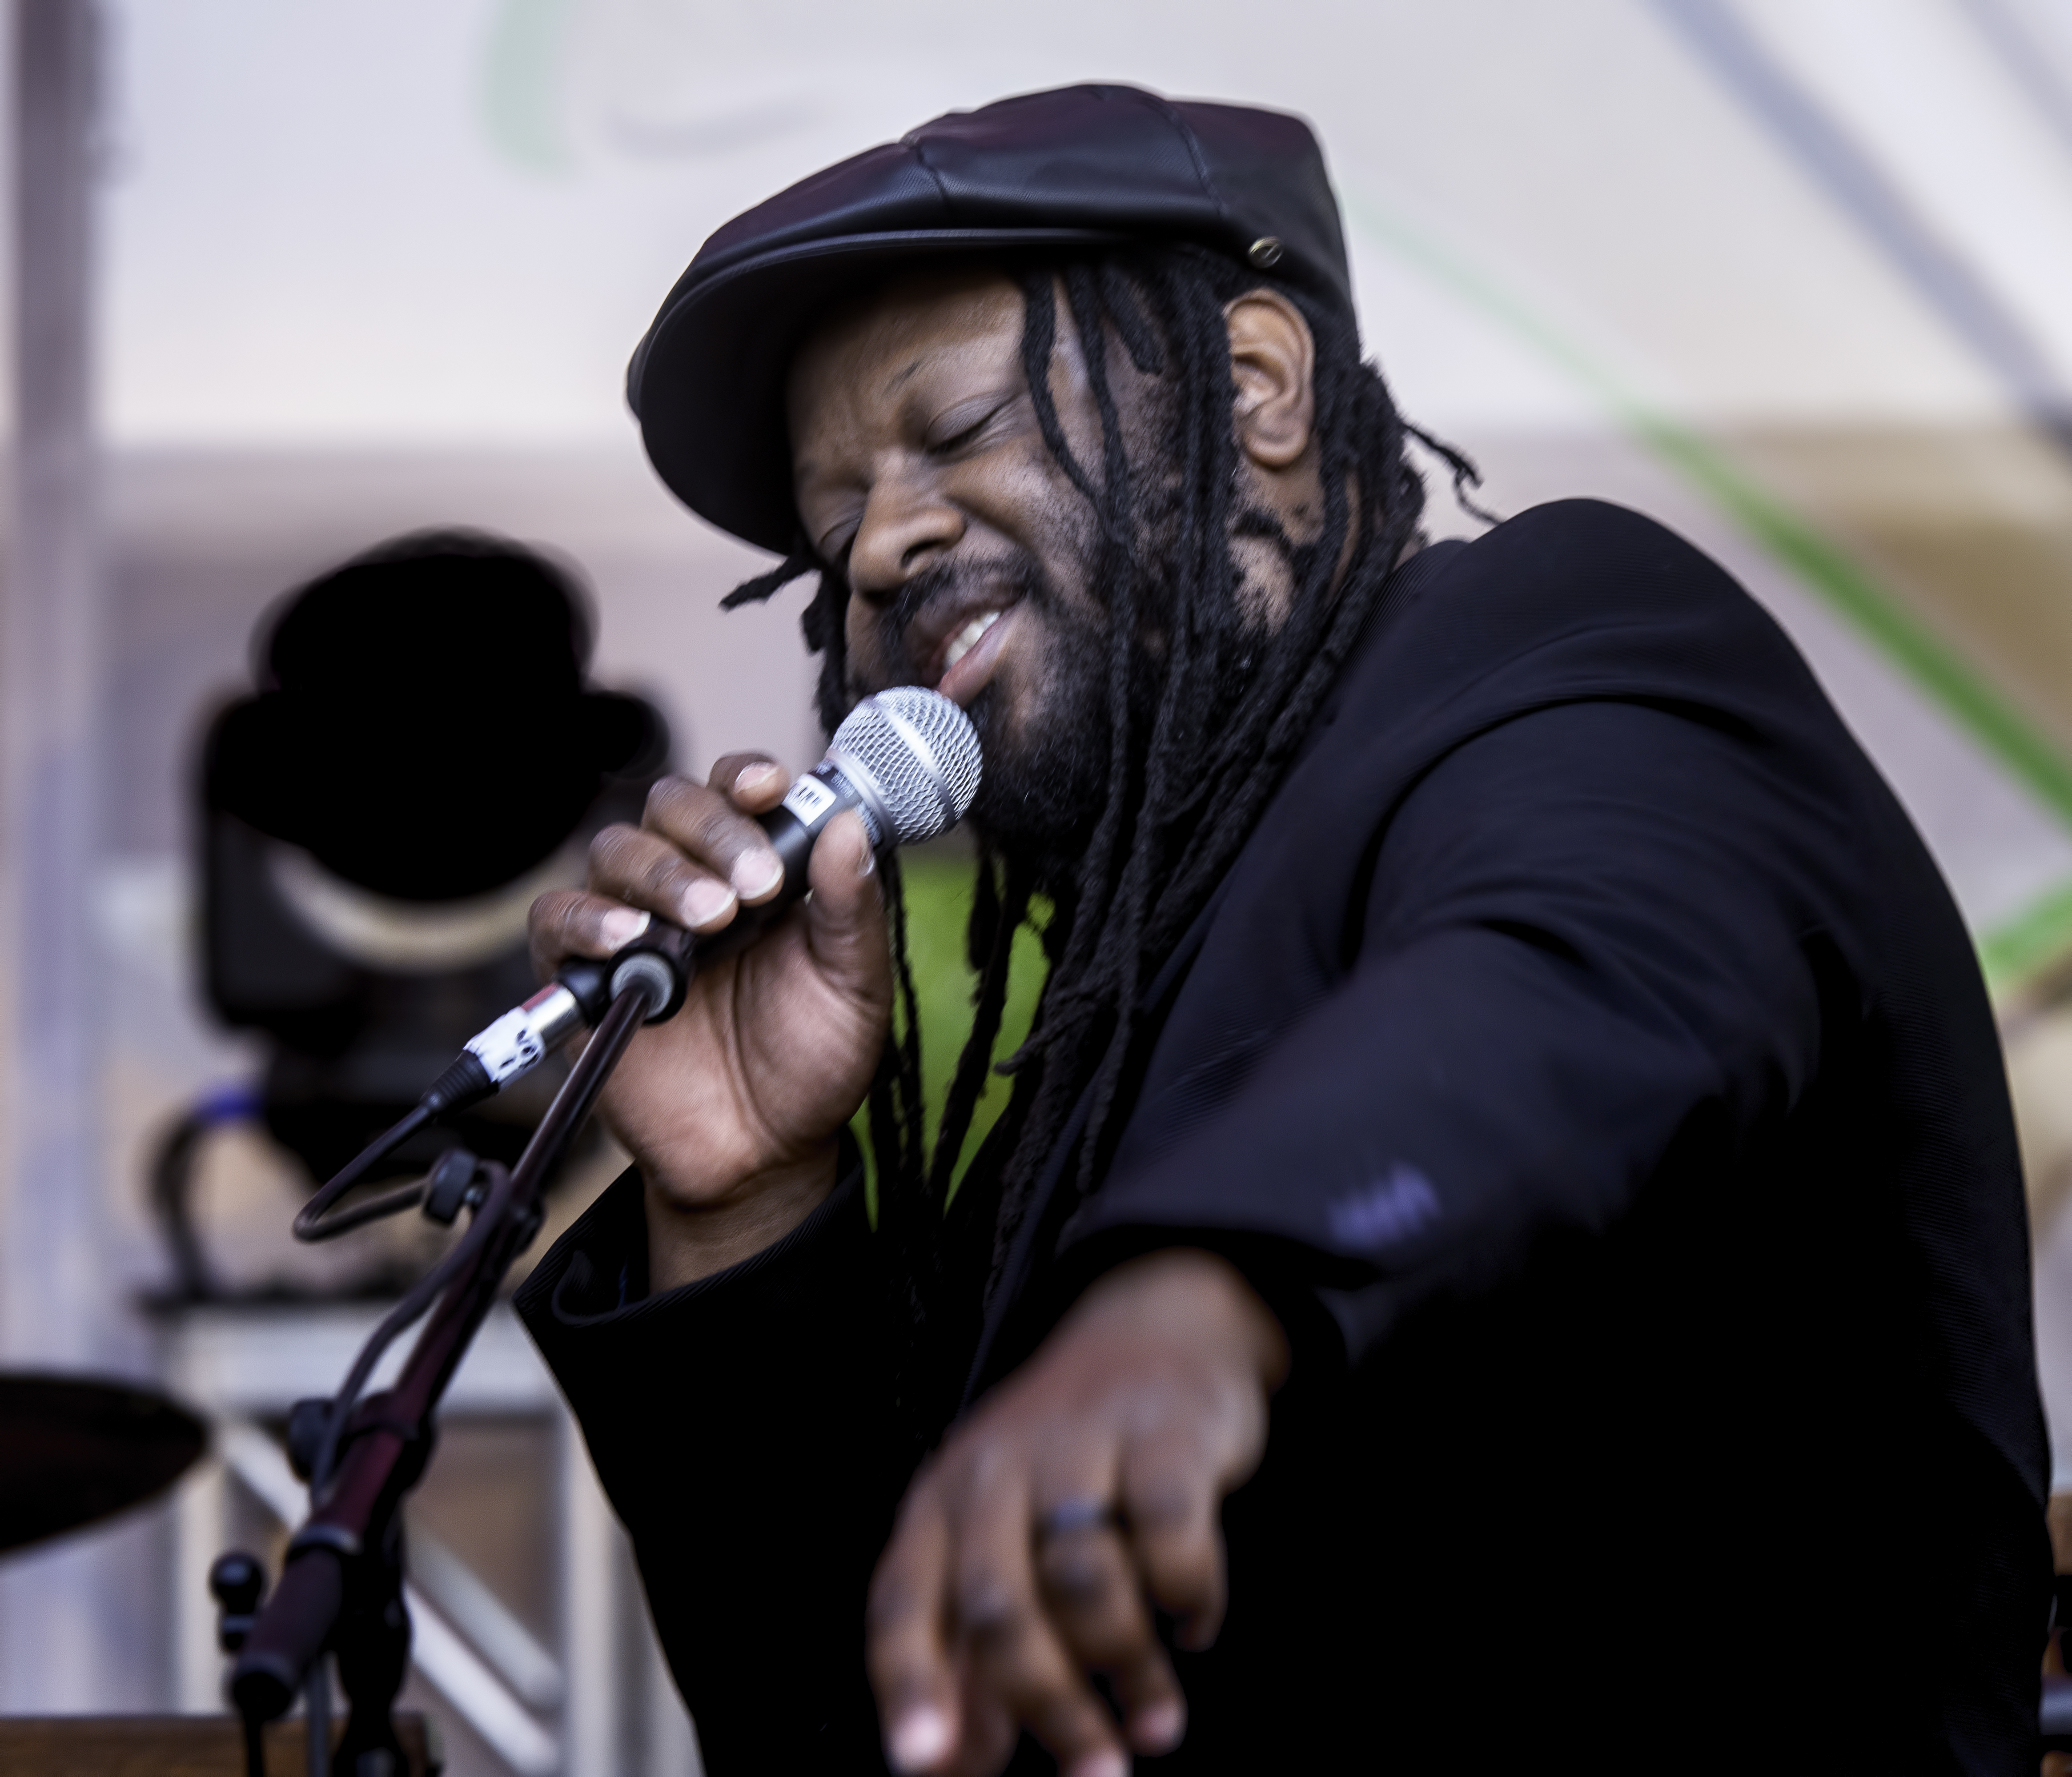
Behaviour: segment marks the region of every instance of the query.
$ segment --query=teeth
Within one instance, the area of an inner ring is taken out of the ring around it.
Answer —
[[[1001,615],[999,610],[987,611],[972,620],[952,639],[945,652],[944,664],[944,672],[954,667]]]

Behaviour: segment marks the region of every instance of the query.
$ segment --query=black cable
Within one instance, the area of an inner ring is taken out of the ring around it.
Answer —
[[[324,1213],[372,1168],[441,1114],[467,1108],[495,1093],[497,1087],[477,1056],[464,1049],[407,1114],[358,1155],[306,1202],[292,1225],[296,1239],[308,1243],[319,1241],[409,1206],[418,1200],[407,1191],[360,1206],[327,1223]]]
[[[175,1299],[187,1302],[208,1301],[219,1293],[218,1285],[195,1225],[189,1196],[194,1160],[202,1139],[213,1124],[203,1111],[192,1109],[183,1114],[162,1139],[150,1166],[150,1197],[171,1263]]]
[[[325,1241],[363,1225],[418,1205],[425,1196],[426,1184],[421,1180],[337,1212],[319,1222],[314,1199],[298,1217],[295,1230],[298,1238],[309,1244]],[[306,1229],[302,1218],[308,1217]]]
[[[303,1206],[295,1217],[292,1229],[297,1241],[316,1243],[369,1218],[351,1211],[356,1220],[341,1219],[335,1226],[323,1222],[323,1213],[373,1167],[433,1120],[437,1112],[426,1101],[423,1100],[331,1179]]]
[[[214,1299],[224,1293],[195,1225],[191,1199],[196,1162],[204,1140],[214,1130],[227,1123],[249,1120],[259,1115],[261,1100],[254,1088],[242,1085],[217,1089],[193,1104],[162,1136],[149,1167],[150,1196],[172,1266],[175,1299],[191,1302]]]
[[[310,1487],[312,1500],[319,1498],[332,1474],[345,1425],[370,1375],[388,1346],[432,1307],[449,1282],[471,1262],[500,1223],[510,1196],[512,1174],[498,1163],[484,1161],[482,1164],[491,1186],[461,1240],[409,1291],[370,1335],[333,1401],[323,1440],[311,1467]]]

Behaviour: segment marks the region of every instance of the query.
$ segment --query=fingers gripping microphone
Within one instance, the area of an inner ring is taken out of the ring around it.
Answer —
[[[982,769],[978,740],[969,719],[958,705],[929,690],[903,686],[864,699],[838,728],[823,761],[793,785],[780,806],[759,819],[784,867],[784,882],[775,897],[757,907],[742,907],[727,928],[696,935],[660,920],[604,962],[579,961],[565,965],[545,988],[473,1037],[423,1101],[434,1115],[480,1101],[524,1074],[633,984],[646,985],[652,1007],[647,1022],[664,1021],[680,1009],[698,966],[742,950],[807,893],[808,860],[820,832],[846,808],[859,811],[874,848],[881,851],[935,838],[960,821],[975,797]]]

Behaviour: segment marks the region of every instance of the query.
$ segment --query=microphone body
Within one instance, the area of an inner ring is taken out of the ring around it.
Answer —
[[[663,1022],[680,1008],[698,966],[744,949],[807,893],[809,859],[818,837],[840,813],[857,808],[876,850],[935,837],[961,819],[976,793],[980,765],[976,733],[962,710],[934,692],[902,687],[865,700],[838,729],[826,757],[792,785],[780,806],[758,818],[784,868],[783,881],[775,897],[754,906],[741,905],[726,928],[699,935],[655,917],[643,933],[602,962],[581,959],[565,965],[546,987],[475,1035],[420,1102],[434,1115],[474,1104],[528,1073],[586,1023],[593,1025],[619,994],[636,983],[646,986],[652,1009],[646,1022]]]

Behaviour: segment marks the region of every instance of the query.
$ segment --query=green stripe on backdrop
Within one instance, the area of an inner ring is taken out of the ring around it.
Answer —
[[[2003,921],[1977,939],[1981,962],[1989,987],[1996,996],[2019,988],[2059,963],[2072,949],[2072,883],[2049,890],[2015,917]]]
[[[2072,827],[2072,762],[1984,678],[1909,613],[1863,564],[1741,472],[1724,453],[1695,433],[1646,407],[1617,376],[1545,319],[1435,237],[1342,184],[1348,216],[1363,233],[1528,343],[1600,400],[1616,421],[1722,511],[1903,671],[2068,827]],[[2013,917],[1975,937],[1987,976],[1997,993],[2016,986],[2072,951],[2072,883],[2054,887]]]

